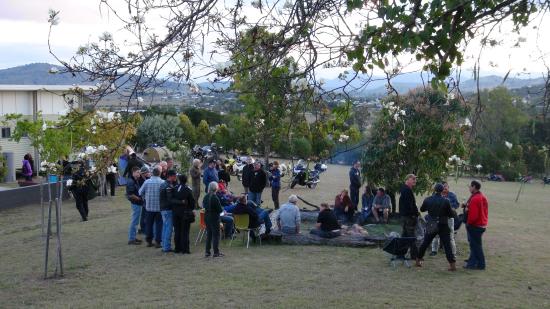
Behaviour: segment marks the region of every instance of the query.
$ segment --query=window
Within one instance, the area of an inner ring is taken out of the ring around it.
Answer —
[[[1,130],[1,137],[4,138],[10,138],[11,136],[11,128],[9,127],[3,127]]]

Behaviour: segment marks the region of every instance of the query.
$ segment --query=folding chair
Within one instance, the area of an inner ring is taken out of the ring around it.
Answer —
[[[259,234],[260,227],[252,229],[248,228],[249,224],[249,215],[247,214],[233,214],[235,228],[233,234],[231,238],[230,245],[231,247],[232,241],[235,237],[236,230],[243,232],[243,244],[244,242],[244,238],[248,235],[247,241],[246,243],[246,247],[249,248],[250,236],[250,232],[252,231],[257,233],[260,245],[261,247],[261,238]],[[246,232],[246,236],[245,234],[244,232]]]
[[[396,261],[401,261],[403,265],[405,265],[410,268],[411,267],[410,263],[410,259],[405,257],[405,255],[410,247],[413,245],[416,245],[416,237],[395,237],[386,241],[383,247],[383,250],[391,255],[390,259],[390,263],[395,269]]]
[[[196,239],[195,246],[197,246],[198,242],[202,242],[202,239],[206,233],[205,214],[204,210],[200,210],[199,215],[200,213],[200,218],[199,222],[200,224],[200,228]]]

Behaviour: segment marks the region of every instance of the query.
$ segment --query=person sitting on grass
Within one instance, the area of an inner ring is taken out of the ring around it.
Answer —
[[[277,214],[276,219],[277,224],[280,231],[285,234],[300,234],[300,224],[301,220],[300,216],[300,212],[297,206],[298,199],[296,195],[291,195],[288,200],[288,203],[283,204],[280,208]]]
[[[349,222],[352,223],[355,210],[355,206],[353,205],[352,201],[349,196],[348,190],[344,189],[335,198],[334,210],[335,214],[340,221],[347,223]]]
[[[329,207],[327,203],[322,203],[320,206],[320,211],[317,220],[316,226],[310,232],[310,234],[316,235],[323,238],[333,238],[337,237],[341,235],[340,229],[341,227],[338,223],[336,216],[332,210]]]
[[[383,212],[384,223],[388,224],[389,212],[389,211],[391,207],[391,202],[390,197],[386,194],[384,189],[383,188],[379,188],[373,202],[372,211],[373,214],[377,223],[380,223],[379,212]]]
[[[366,222],[368,218],[372,213],[372,208],[374,200],[375,195],[373,194],[373,190],[371,186],[369,185],[365,187],[365,191],[362,196],[362,208],[361,212],[360,221],[359,223],[362,225]]]

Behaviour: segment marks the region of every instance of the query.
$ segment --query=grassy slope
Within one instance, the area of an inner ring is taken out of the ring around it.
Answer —
[[[188,307],[362,307],[366,305],[392,307],[548,307],[550,246],[547,237],[550,231],[547,220],[550,216],[548,188],[533,184],[526,187],[519,204],[513,203],[518,184],[484,182],[484,191],[490,199],[490,227],[484,239],[488,263],[488,271],[447,273],[443,253],[434,258],[427,257],[424,269],[392,268],[388,266],[387,257],[381,250],[306,246],[255,246],[247,250],[237,241],[231,249],[225,242],[221,249],[227,256],[221,260],[202,259],[203,246],[192,247],[192,256],[162,255],[159,250],[126,245],[129,208],[122,196],[92,200],[90,222],[80,223],[72,201],[63,206],[63,239],[66,277],[60,280],[42,280],[43,243],[40,237],[40,207],[33,206],[5,211],[0,214],[0,307],[44,306],[49,307],[164,307],[169,306]],[[314,190],[303,188],[282,192],[282,200],[294,191],[312,202],[331,201],[336,192],[346,183],[347,168],[330,166],[319,187]],[[467,252],[465,232],[462,228],[457,237],[461,261]],[[467,180],[460,180],[458,184],[451,183],[461,199],[465,196]],[[233,183],[234,191],[242,191]],[[269,200],[269,191],[263,198]],[[196,224],[192,234],[196,236]]]

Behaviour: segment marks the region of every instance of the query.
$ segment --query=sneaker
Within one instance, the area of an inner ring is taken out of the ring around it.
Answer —
[[[437,254],[437,252],[436,251],[432,251],[429,256],[436,256]]]
[[[137,241],[135,238],[134,240],[130,240],[128,241],[128,245],[139,245],[143,242],[140,241]]]
[[[214,258],[219,257],[224,257],[224,254],[222,253],[218,253],[213,255]]]

